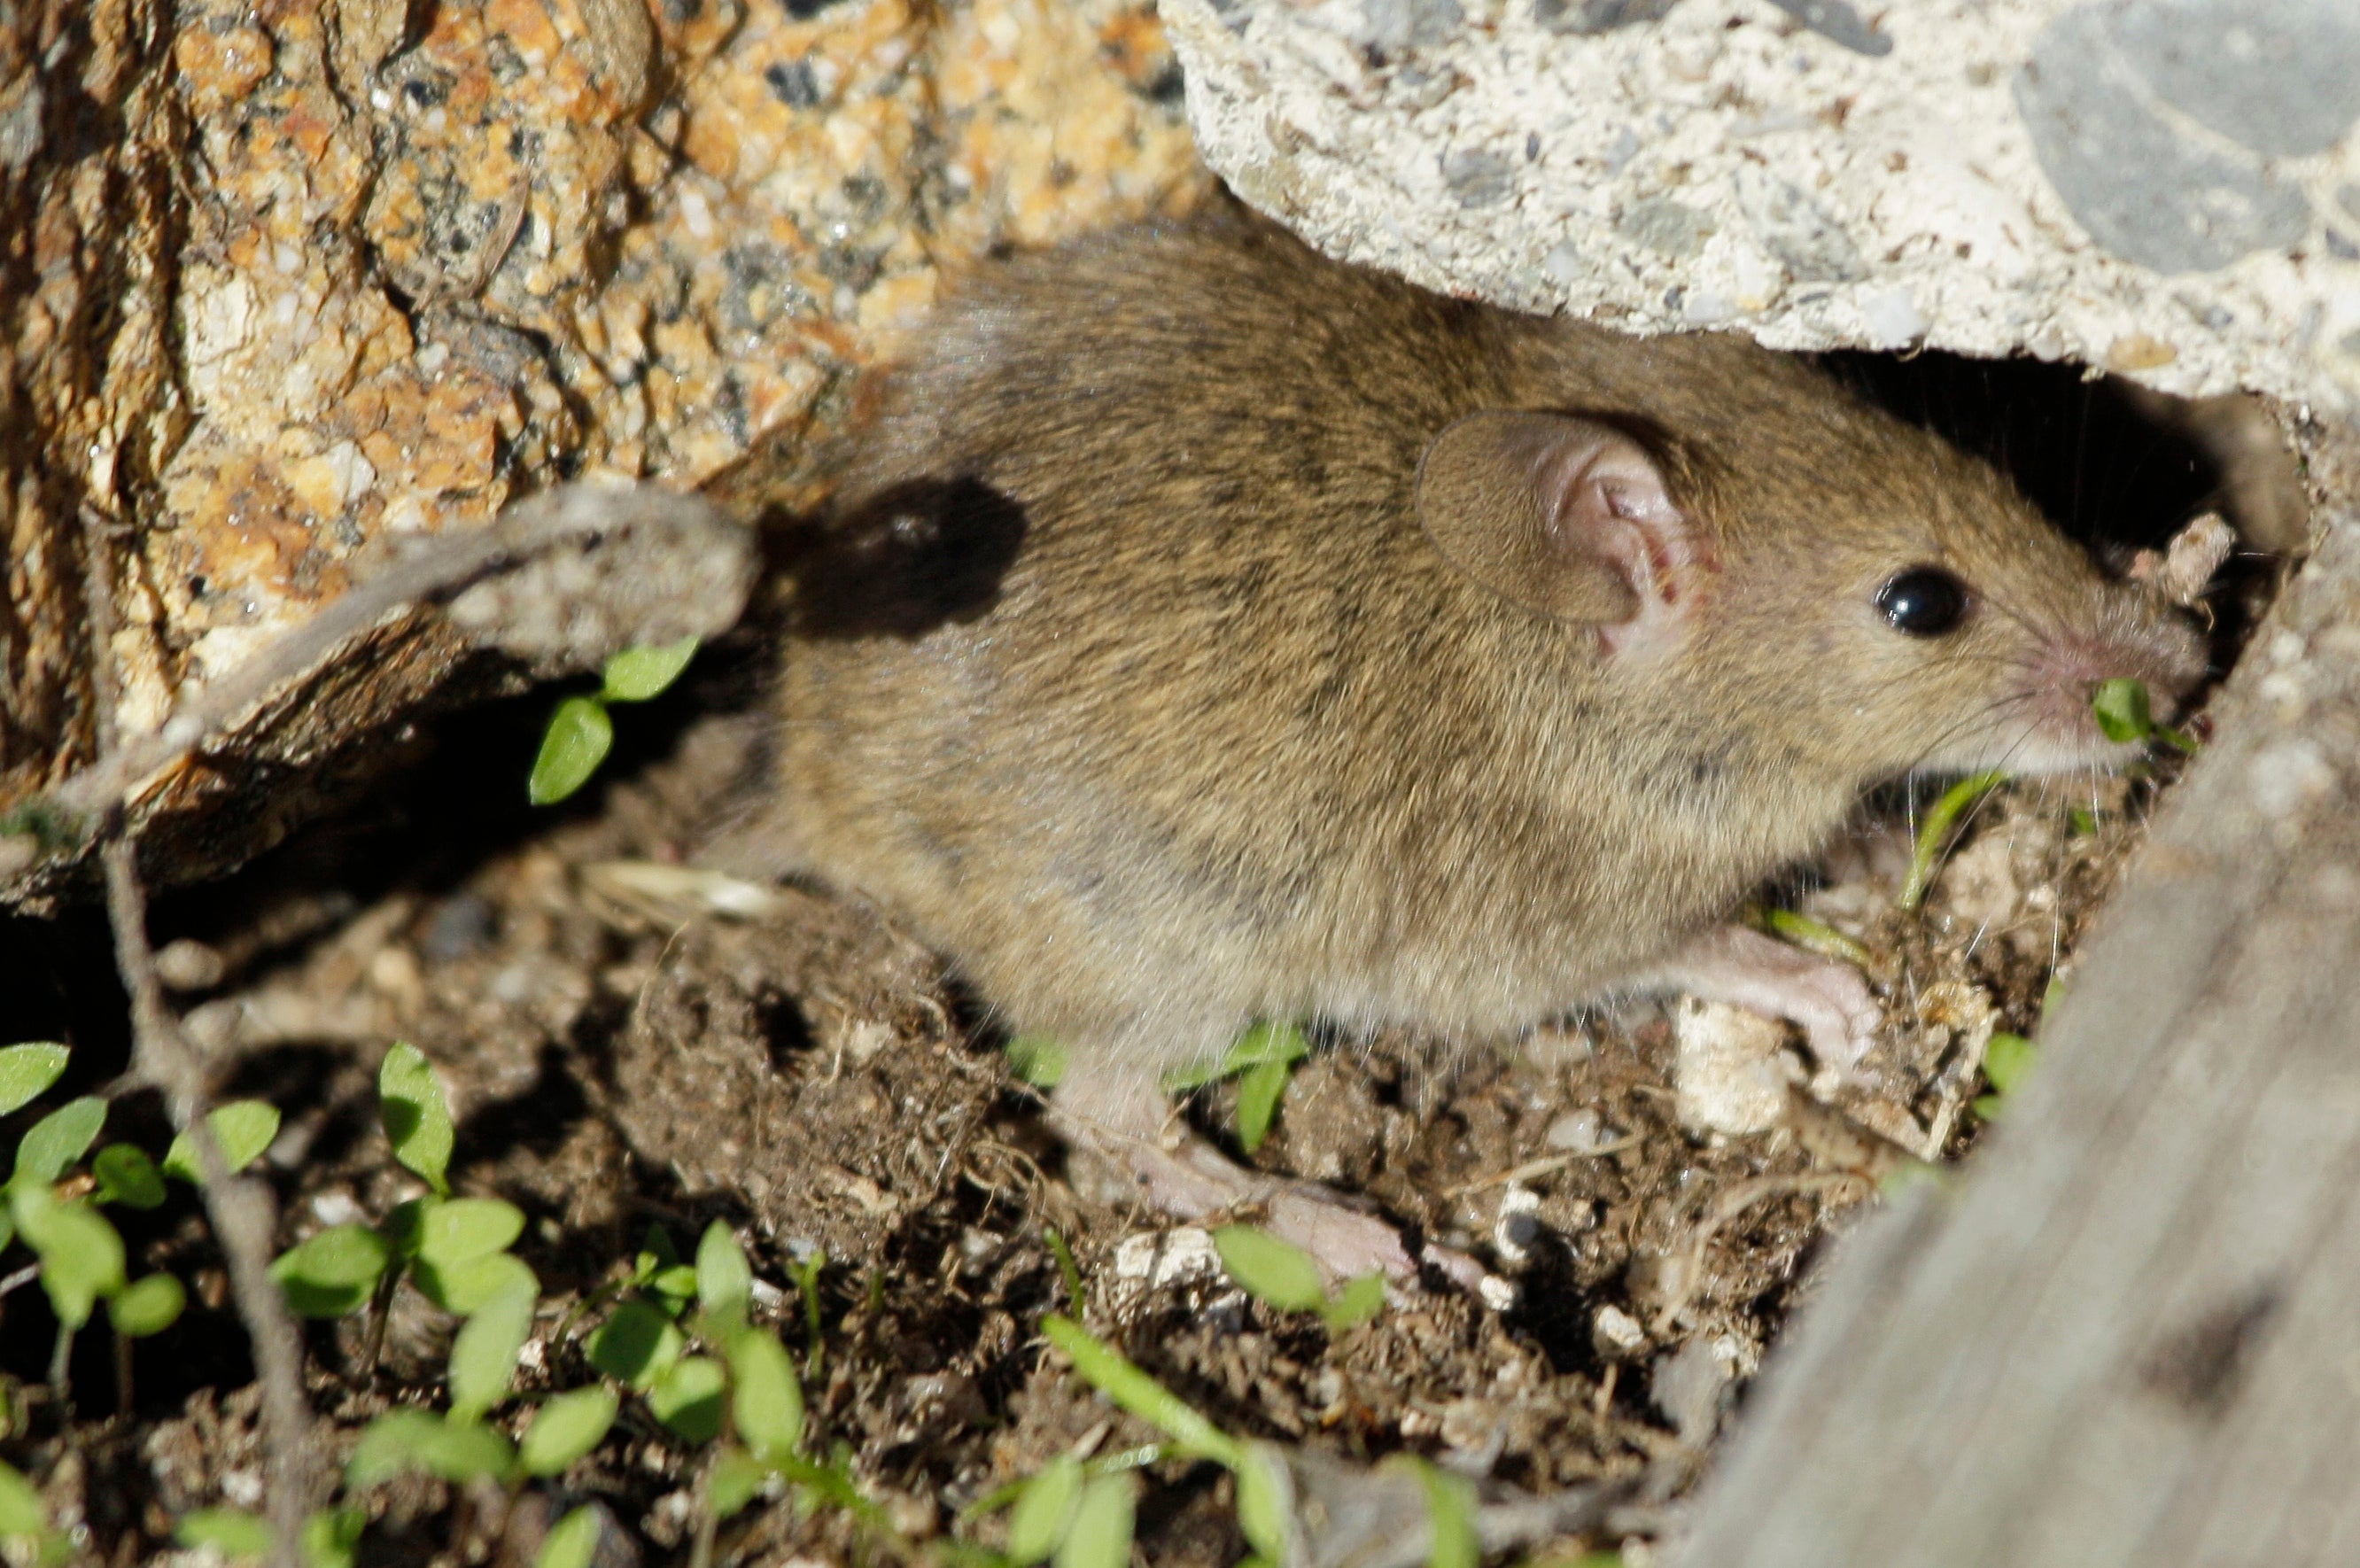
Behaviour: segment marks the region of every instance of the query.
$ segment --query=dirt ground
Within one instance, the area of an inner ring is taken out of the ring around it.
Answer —
[[[1970,1156],[1991,1125],[1970,1106],[1992,1031],[2030,1033],[2176,763],[2130,778],[2004,786],[1973,812],[1920,912],[1896,907],[1920,798],[1883,798],[1812,877],[1771,896],[1864,943],[1887,1018],[1877,1050],[1831,1098],[1713,1110],[1698,1022],[1652,1002],[1555,1022],[1490,1050],[1454,1052],[1408,1034],[1327,1040],[1297,1074],[1254,1164],[1364,1194],[1399,1223],[1480,1258],[1502,1284],[1479,1299],[1436,1279],[1397,1291],[1375,1321],[1340,1333],[1248,1300],[1203,1251],[1060,1147],[952,978],[875,908],[816,889],[789,889],[758,920],[693,914],[643,872],[682,866],[749,779],[762,653],[748,638],[709,651],[674,694],[627,715],[603,781],[559,812],[531,812],[520,798],[548,696],[484,707],[410,736],[410,760],[355,813],[315,828],[232,880],[165,900],[157,935],[202,944],[180,1002],[231,1093],[269,1098],[286,1116],[265,1165],[281,1206],[281,1245],[419,1193],[377,1129],[376,1068],[394,1040],[413,1041],[435,1065],[458,1114],[457,1190],[508,1199],[530,1216],[519,1251],[547,1292],[508,1425],[539,1392],[593,1381],[573,1306],[625,1274],[652,1224],[686,1248],[715,1217],[732,1224],[755,1264],[759,1313],[805,1356],[812,1452],[842,1452],[884,1524],[768,1497],[721,1527],[716,1563],[890,1561],[999,1539],[1000,1519],[960,1511],[1065,1450],[1110,1454],[1153,1438],[1092,1392],[1038,1334],[1045,1312],[1072,1312],[1226,1429],[1356,1464],[1410,1450],[1503,1495],[1627,1480],[1628,1499],[1605,1529],[1556,1544],[1646,1563],[1678,1535],[1681,1502],[1818,1267],[1910,1156]],[[169,1551],[173,1519],[196,1507],[254,1507],[261,1486],[255,1390],[218,1255],[185,1202],[126,1223],[135,1268],[169,1267],[191,1281],[191,1312],[136,1354],[133,1403],[119,1409],[109,1346],[85,1334],[70,1411],[40,1390],[53,1325],[27,1276],[0,1278],[1,1456],[35,1478],[83,1559],[129,1564]],[[371,1488],[363,1563],[530,1563],[555,1513],[591,1501],[607,1510],[600,1563],[688,1560],[695,1506],[695,1452],[630,1408],[595,1452],[520,1498],[416,1479]],[[0,979],[23,1004],[7,1037],[71,1040],[75,1086],[103,1085],[124,1063],[123,1023],[100,926],[87,914],[0,929]],[[308,1326],[311,1390],[337,1461],[373,1415],[436,1399],[453,1322],[405,1287],[374,1368],[358,1318]],[[1176,1458],[1148,1468],[1138,1539],[1152,1563],[1224,1565],[1244,1553],[1226,1476]],[[122,1099],[109,1134],[163,1141],[152,1096]],[[1189,1108],[1200,1129],[1227,1140],[1235,1090],[1211,1089]],[[819,1262],[816,1346],[789,1272]],[[1085,1299],[1072,1302],[1050,1232],[1069,1240]]]

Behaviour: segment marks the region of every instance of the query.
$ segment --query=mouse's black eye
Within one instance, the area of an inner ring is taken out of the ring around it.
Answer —
[[[1913,637],[1935,637],[1954,630],[1964,619],[1969,604],[1968,589],[1955,575],[1939,567],[1920,566],[1907,569],[1889,579],[1876,593],[1875,604],[1895,629]]]

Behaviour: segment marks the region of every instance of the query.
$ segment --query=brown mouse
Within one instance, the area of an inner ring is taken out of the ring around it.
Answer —
[[[1392,1228],[1170,1137],[1159,1074],[1220,1051],[1253,1019],[1311,1018],[1493,1040],[1615,992],[1683,988],[1797,1019],[1820,1058],[1849,1066],[1879,1018],[1858,974],[1723,922],[1751,888],[1822,848],[1869,785],[1916,770],[2071,770],[2121,761],[2089,709],[2096,681],[2135,676],[2166,706],[2202,670],[2198,640],[2158,599],[2105,578],[1990,467],[1865,405],[1807,364],[1729,334],[1644,338],[1450,299],[1323,258],[1275,227],[1235,212],[1119,232],[987,268],[955,297],[893,387],[830,517],[803,540],[766,842],[771,865],[877,896],[949,956],[1007,1029],[1061,1040],[1072,1065],[1054,1099],[1061,1124],[1125,1153],[1156,1203],[1188,1216],[1252,1198],[1338,1272],[1413,1267]]]

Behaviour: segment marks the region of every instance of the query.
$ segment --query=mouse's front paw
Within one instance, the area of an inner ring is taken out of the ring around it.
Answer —
[[[1793,1021],[1803,1029],[1811,1051],[1822,1065],[1849,1075],[1875,1040],[1884,1015],[1863,975],[1852,966],[1801,950],[1744,927],[1732,925],[1709,930],[1681,949],[1652,977],[1654,984]]]

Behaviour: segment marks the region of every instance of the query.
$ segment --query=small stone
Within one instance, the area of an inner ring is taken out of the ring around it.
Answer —
[[[1672,1009],[1677,1050],[1677,1114],[1681,1124],[1691,1130],[1739,1136],[1768,1130],[1783,1122],[1789,1084],[1801,1078],[1799,1064],[1784,1049],[1785,1027],[1758,1014],[1722,1004],[1682,996]]]
[[[1676,259],[1690,259],[1701,252],[1705,240],[1714,232],[1715,224],[1708,214],[1668,199],[1655,198],[1633,203],[1615,220],[1617,232]]]
[[[1628,1313],[1611,1304],[1600,1307],[1593,1319],[1592,1342],[1598,1354],[1610,1360],[1624,1359],[1644,1349],[1647,1340],[1643,1325]]]
[[[1116,1248],[1114,1262],[1116,1279],[1165,1291],[1199,1281],[1222,1279],[1222,1264],[1209,1231],[1191,1226],[1136,1235],[1125,1238]]]

